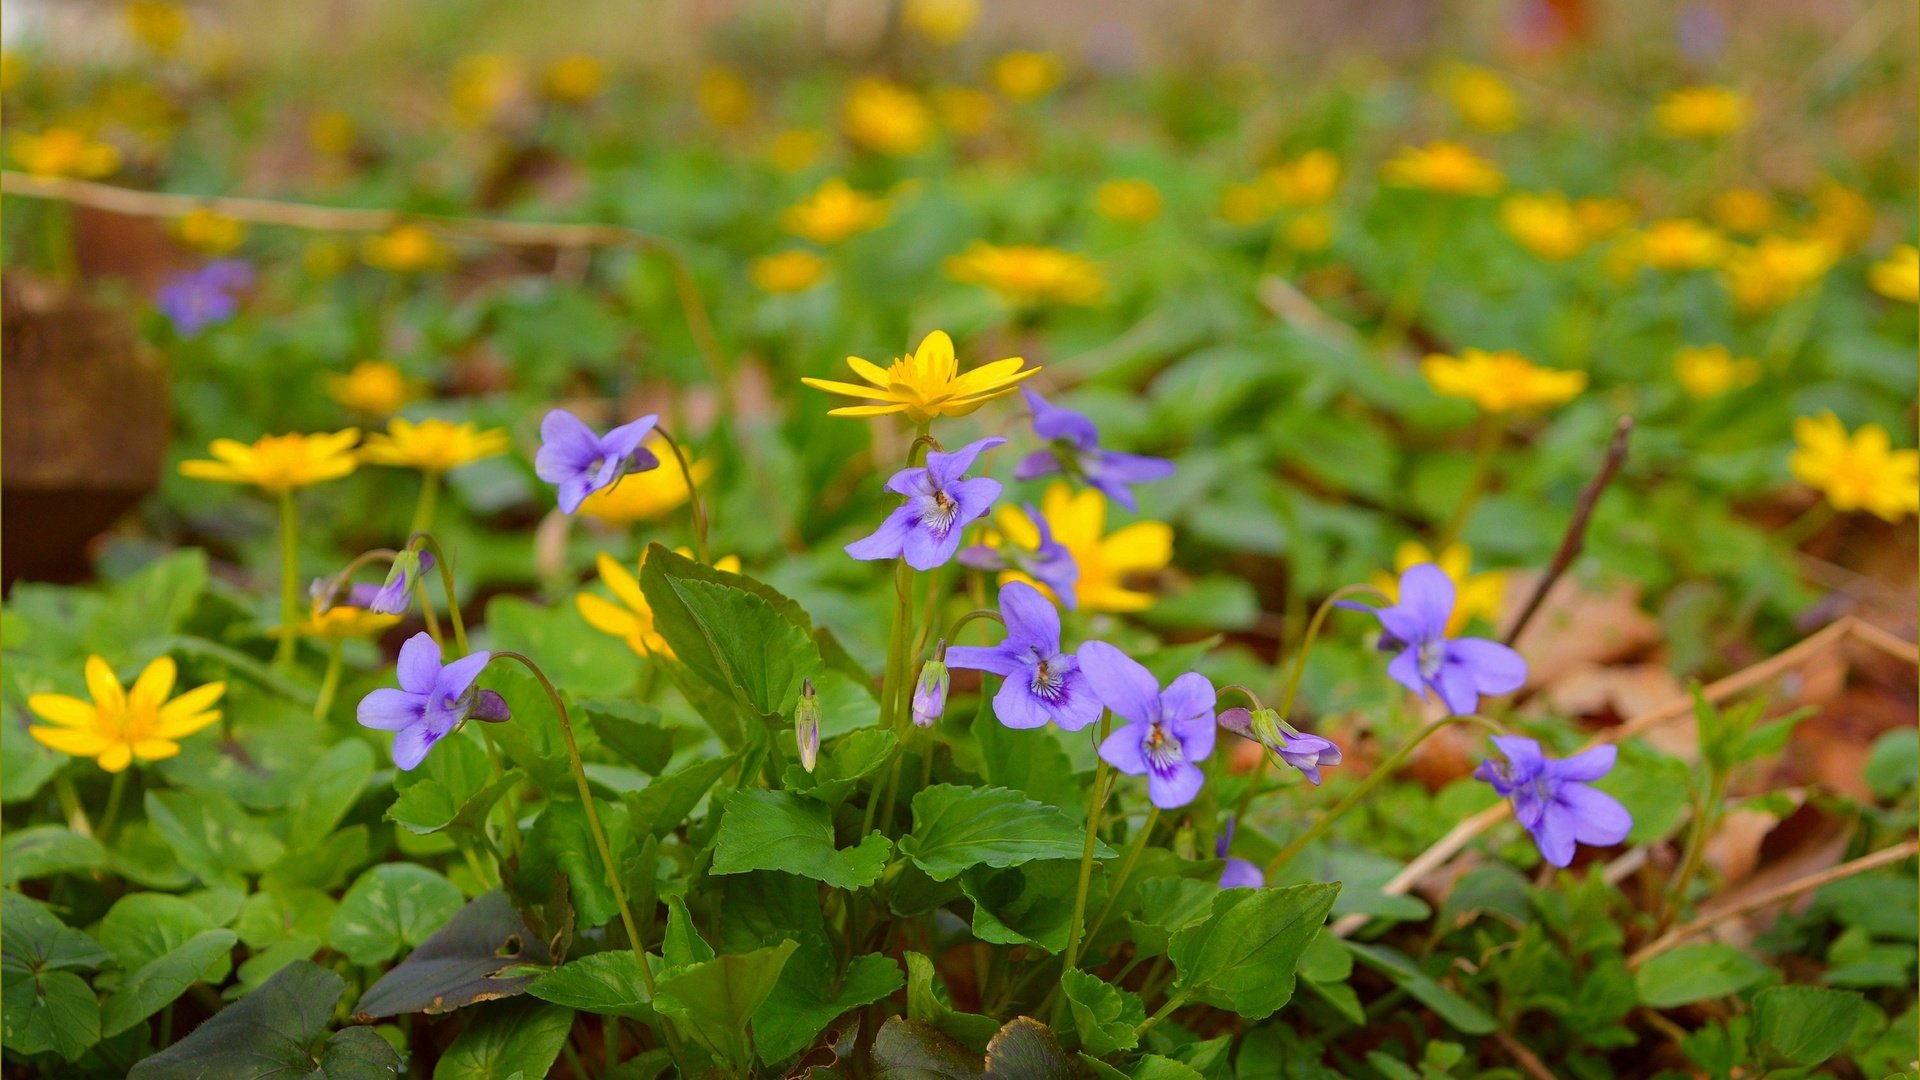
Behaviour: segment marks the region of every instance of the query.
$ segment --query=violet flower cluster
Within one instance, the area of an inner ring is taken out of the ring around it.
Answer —
[[[255,273],[251,265],[243,260],[224,259],[175,275],[160,287],[155,295],[155,307],[166,317],[179,335],[189,338],[197,336],[204,328],[231,320],[238,311],[240,295],[254,284]]]

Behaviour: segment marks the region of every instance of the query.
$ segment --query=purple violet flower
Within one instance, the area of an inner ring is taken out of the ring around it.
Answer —
[[[940,658],[940,652],[936,650],[936,658],[930,660],[923,666],[911,699],[912,722],[918,727],[925,728],[933,726],[944,713],[950,686],[950,667]],[[942,640],[941,649],[946,647]]]
[[[1611,771],[1617,756],[1617,747],[1601,746],[1559,761],[1546,758],[1538,741],[1524,737],[1496,736],[1491,740],[1503,753],[1508,762],[1483,761],[1475,771],[1475,777],[1491,784],[1498,794],[1511,800],[1516,818],[1530,833],[1545,860],[1556,867],[1567,867],[1572,860],[1576,842],[1596,846],[1611,846],[1624,841],[1632,826],[1632,816],[1615,798],[1588,786]]]
[[[1165,479],[1175,473],[1174,463],[1165,459],[1100,449],[1098,431],[1092,420],[1080,412],[1052,405],[1032,390],[1022,389],[1031,409],[1034,432],[1050,444],[1048,448],[1030,453],[1015,468],[1015,479],[1026,480],[1061,472],[1081,479],[1130,511],[1139,509],[1129,485]]]
[[[1162,691],[1153,675],[1143,666],[1106,642],[1094,641],[1081,645],[1078,659],[1094,694],[1106,708],[1129,723],[1110,734],[1099,747],[1099,756],[1124,774],[1147,776],[1150,801],[1162,809],[1175,809],[1193,801],[1204,781],[1204,773],[1197,763],[1212,754],[1215,738],[1215,692],[1211,682],[1197,672],[1179,676]]]
[[[1040,728],[1051,720],[1067,731],[1079,731],[1099,718],[1101,707],[1075,655],[1061,652],[1061,626],[1058,611],[1036,588],[1023,582],[1012,582],[1000,587],[999,605],[1007,633],[1001,644],[990,647],[949,646],[945,660],[948,667],[984,671],[1003,677],[1004,682],[994,699],[994,713],[1003,725],[1015,729]]]
[[[395,558],[385,582],[372,592],[363,606],[373,613],[392,615],[405,615],[411,607],[415,588],[423,574],[431,570],[435,563],[431,551],[402,550]]]
[[[155,304],[182,337],[194,337],[204,328],[230,320],[238,311],[238,294],[254,283],[253,267],[241,260],[218,260],[196,269],[181,273],[168,280],[155,294]]]
[[[1319,767],[1341,765],[1342,753],[1338,746],[1326,738],[1300,732],[1281,722],[1273,709],[1250,710],[1242,706],[1220,712],[1218,719],[1220,725],[1242,737],[1260,743],[1279,756],[1288,765],[1302,772],[1313,785],[1318,786],[1322,781]]]
[[[1448,639],[1444,634],[1455,603],[1456,590],[1453,580],[1435,564],[1424,563],[1408,568],[1399,579],[1397,604],[1379,609],[1344,600],[1340,606],[1369,611],[1377,617],[1385,630],[1378,645],[1382,651],[1399,651],[1388,667],[1388,675],[1418,696],[1432,690],[1454,715],[1475,712],[1481,695],[1499,695],[1519,689],[1526,681],[1527,665],[1515,650],[1494,641],[1477,638]]]
[[[401,648],[396,669],[399,689],[383,688],[370,692],[358,705],[357,720],[364,727],[396,733],[392,748],[393,761],[401,770],[412,770],[423,761],[432,745],[458,728],[469,717],[493,723],[509,719],[503,698],[491,691],[475,690],[473,683],[492,656],[481,650],[442,666],[440,648],[427,633],[416,633]]]
[[[924,572],[946,564],[956,553],[965,527],[985,514],[1002,490],[1000,482],[988,478],[963,475],[981,452],[1004,444],[1005,438],[991,437],[972,442],[950,453],[929,452],[925,467],[903,469],[888,479],[887,490],[906,498],[905,504],[892,511],[874,534],[846,546],[846,552],[857,560],[879,560],[903,557],[910,567]]]
[[[658,458],[640,445],[655,427],[657,415],[646,415],[599,436],[579,418],[564,409],[554,409],[547,414],[541,424],[542,444],[535,457],[535,471],[541,480],[558,486],[558,505],[565,514],[573,514],[590,494],[614,486],[624,475],[652,470],[660,465]]]
[[[1216,842],[1216,857],[1224,859],[1226,863],[1219,881],[1219,889],[1243,888],[1263,888],[1265,883],[1263,870],[1248,860],[1233,857],[1228,854],[1238,819],[1230,816],[1227,821],[1226,829]]]
[[[968,568],[991,572],[1011,569],[1022,572],[1048,587],[1068,611],[1077,608],[1076,585],[1080,570],[1070,551],[1053,538],[1050,525],[1032,504],[1026,504],[1024,508],[1037,533],[1037,546],[1031,550],[1018,547],[1009,538],[998,548],[980,544],[972,545],[958,553],[959,562]]]

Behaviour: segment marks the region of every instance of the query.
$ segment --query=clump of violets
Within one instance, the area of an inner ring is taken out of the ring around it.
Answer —
[[[1337,744],[1323,737],[1300,732],[1281,720],[1275,710],[1268,708],[1249,710],[1243,706],[1222,711],[1218,718],[1219,725],[1244,738],[1260,743],[1277,756],[1287,765],[1300,771],[1311,784],[1318,786],[1322,781],[1320,767],[1341,765],[1342,753]]]
[[[1396,605],[1376,609],[1343,600],[1340,605],[1373,613],[1383,626],[1379,649],[1397,654],[1388,666],[1388,675],[1418,696],[1434,693],[1454,715],[1475,713],[1480,697],[1510,693],[1525,684],[1528,666],[1515,650],[1494,641],[1477,638],[1448,639],[1446,632],[1455,605],[1456,587],[1451,578],[1434,563],[1422,563],[1406,569],[1399,579]]]
[[[960,551],[958,557],[962,566],[988,572],[1011,570],[1023,573],[1046,586],[1068,611],[1077,607],[1076,583],[1079,577],[1079,567],[1071,552],[1054,538],[1050,524],[1031,504],[1025,504],[1025,513],[1033,527],[1036,543],[1032,549],[1020,547],[1007,536],[998,545],[974,544]],[[1004,512],[998,518],[1005,520]]]
[[[1008,633],[1000,644],[988,647],[954,646],[947,650],[945,662],[948,667],[984,671],[1003,677],[1004,682],[994,698],[995,716],[1010,729],[1040,728],[1051,721],[1068,731],[1079,731],[1098,719],[1102,707],[1076,656],[1061,650],[1061,625],[1058,611],[1035,587],[1018,581],[1003,585],[999,593],[1000,612]]]
[[[1150,802],[1162,809],[1174,809],[1190,803],[1201,790],[1206,775],[1198,764],[1211,754],[1215,740],[1215,691],[1210,681],[1198,673],[1184,673],[1163,689],[1148,669],[1108,643],[1096,641],[1083,644],[1077,655],[1094,695],[1107,709],[1128,722],[1108,736],[1098,748],[1100,757],[1123,774],[1146,775]]]
[[[1173,463],[1165,459],[1101,449],[1098,431],[1092,420],[1080,412],[1050,404],[1040,395],[1023,387],[1022,391],[1031,409],[1034,432],[1050,444],[1047,448],[1030,453],[1017,464],[1014,477],[1023,481],[1061,472],[1082,480],[1129,510],[1137,511],[1138,505],[1129,485],[1166,479],[1176,470]]]
[[[383,688],[372,691],[358,704],[357,719],[362,726],[395,733],[391,756],[401,770],[411,770],[420,765],[433,745],[470,719],[497,723],[511,718],[504,700],[496,692],[477,689],[473,684],[492,657],[488,651],[475,652],[443,666],[440,646],[425,632],[415,634],[401,648],[396,669],[399,688]]]
[[[1475,770],[1475,777],[1490,784],[1498,794],[1511,800],[1516,820],[1529,831],[1544,860],[1557,868],[1570,865],[1577,843],[1604,847],[1621,843],[1632,829],[1632,815],[1614,798],[1589,786],[1611,771],[1617,756],[1617,747],[1601,746],[1558,761],[1547,758],[1536,740],[1514,736],[1496,736],[1491,739],[1508,761],[1485,761]]]
[[[966,473],[980,453],[1006,443],[1004,438],[992,437],[972,442],[952,452],[929,452],[926,466],[904,469],[892,475],[885,488],[906,498],[906,503],[892,511],[874,534],[846,546],[847,553],[860,561],[902,558],[915,570],[928,571],[943,565],[954,557],[966,526],[982,517],[1001,493],[1001,483],[988,477],[967,477]]]
[[[155,293],[155,305],[182,337],[193,337],[207,327],[228,321],[237,313],[240,294],[253,285],[255,276],[252,266],[243,260],[222,259],[172,277]]]
[[[564,513],[573,514],[590,494],[613,487],[625,475],[647,471],[659,467],[659,459],[642,445],[657,424],[657,415],[646,415],[601,435],[565,409],[554,409],[547,414],[541,424],[542,444],[535,457],[535,470],[539,478],[558,487],[558,505]]]

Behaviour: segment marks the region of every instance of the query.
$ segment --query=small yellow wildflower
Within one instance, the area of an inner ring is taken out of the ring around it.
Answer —
[[[365,463],[410,468],[429,473],[443,473],[479,460],[505,453],[509,446],[508,436],[503,429],[482,430],[473,422],[454,423],[438,418],[428,418],[417,423],[397,417],[390,421],[387,431],[371,433],[359,453]]]
[[[1731,88],[1715,86],[1697,86],[1673,90],[1653,111],[1654,124],[1660,133],[1670,138],[1705,139],[1727,135],[1744,128],[1750,119],[1750,103],[1745,95]]]
[[[803,384],[844,396],[868,399],[882,404],[850,406],[830,410],[829,415],[863,417],[903,413],[914,423],[924,424],[939,416],[966,416],[990,400],[1012,393],[1018,383],[1041,370],[1037,368],[1022,369],[1023,359],[1018,357],[997,360],[960,375],[951,337],[936,329],[925,336],[915,351],[883,368],[859,357],[849,356],[846,362],[869,386],[803,377]]]
[[[1315,210],[1298,214],[1284,224],[1281,233],[1283,242],[1292,250],[1305,253],[1324,250],[1333,242],[1335,226],[1332,216],[1323,211]]]
[[[365,238],[361,248],[361,257],[368,265],[397,273],[415,273],[442,267],[450,261],[451,253],[430,231],[420,225],[402,224],[382,234]]]
[[[169,56],[176,51],[187,33],[189,22],[187,13],[180,5],[169,0],[131,0],[122,8],[128,30],[135,39],[156,54]]]
[[[1013,51],[1002,56],[993,64],[992,75],[994,84],[1001,94],[1011,100],[1021,102],[1035,100],[1049,93],[1059,85],[1064,75],[1064,65],[1057,54],[1043,51]]]
[[[1702,270],[1719,265],[1727,256],[1730,245],[1721,233],[1697,219],[1673,218],[1652,222],[1636,236],[1633,250],[1643,264],[1663,271],[1682,272]]]
[[[334,641],[377,636],[401,622],[401,616],[375,613],[363,608],[346,605],[335,605],[322,610],[317,602],[310,612],[307,620],[296,627],[295,634],[300,637]]]
[[[244,222],[201,207],[191,211],[176,222],[174,232],[181,242],[196,250],[209,255],[222,255],[234,250],[244,241],[248,229]]]
[[[1089,612],[1136,612],[1152,607],[1153,595],[1128,587],[1127,578],[1165,569],[1172,556],[1172,528],[1165,523],[1152,521],[1133,522],[1109,534],[1105,533],[1108,501],[1100,491],[1090,488],[1075,493],[1066,482],[1054,482],[1044,493],[1040,509],[1056,542],[1068,549],[1080,573],[1074,586],[1079,610]],[[993,527],[982,539],[992,547],[1007,543],[1030,550],[1038,547],[1038,528],[1022,508],[1003,504],[995,514]],[[1047,586],[1016,570],[1001,573],[1000,582],[1024,581],[1056,600]]]
[[[1755,235],[1766,231],[1777,217],[1777,208],[1773,199],[1764,192],[1752,188],[1736,187],[1720,193],[1711,202],[1710,216],[1719,227],[1731,233],[1743,235]]]
[[[765,292],[776,294],[794,293],[811,288],[825,277],[826,261],[813,252],[799,247],[763,256],[754,260],[749,268],[749,276],[755,286]]]
[[[96,140],[74,128],[56,127],[39,134],[17,133],[12,136],[12,156],[26,171],[36,176],[59,178],[96,179],[112,174],[120,167],[121,152],[111,144]]]
[[[819,159],[828,142],[826,133],[817,129],[798,128],[782,130],[772,139],[767,148],[767,158],[774,167],[782,172],[793,173],[805,169]]]
[[[1675,354],[1674,363],[1676,375],[1685,392],[1695,398],[1710,398],[1751,385],[1758,380],[1762,369],[1757,361],[1747,357],[1735,358],[1724,345],[1712,344],[1698,347],[1683,347]]]
[[[344,375],[330,376],[328,384],[329,395],[338,403],[350,409],[373,416],[386,416],[398,411],[417,395],[417,388],[395,364],[378,360],[362,360]]]
[[[466,127],[478,127],[493,121],[518,95],[524,78],[518,59],[502,53],[479,53],[460,58],[454,69],[450,89],[450,102],[457,122]]]
[[[1737,310],[1750,314],[1774,309],[1796,298],[1821,279],[1835,262],[1835,252],[1825,241],[1803,240],[1780,236],[1766,236],[1752,248],[1735,248],[1725,261],[1722,277]]]
[[[1480,67],[1461,65],[1450,71],[1445,83],[1448,96],[1455,111],[1466,124],[1481,131],[1495,133],[1511,130],[1518,122],[1521,110],[1519,97],[1503,76],[1492,70]]]
[[[1095,302],[1106,291],[1107,284],[1097,265],[1083,255],[1050,247],[1026,245],[999,246],[976,241],[965,252],[947,259],[942,267],[949,277],[959,282],[984,285],[1013,305],[1029,306],[1047,303],[1083,305]]]
[[[868,77],[855,82],[842,102],[841,121],[843,130],[854,143],[864,149],[891,156],[909,156],[924,148],[933,135],[933,119],[925,103],[910,89],[882,78]]]
[[[926,40],[936,45],[951,45],[962,39],[976,22],[980,11],[980,0],[907,0],[902,9],[903,22]]]
[[[702,113],[712,125],[723,129],[740,128],[751,118],[755,105],[753,92],[743,77],[731,68],[719,65],[707,67],[701,74],[696,87],[696,101]]]
[[[933,100],[945,127],[955,134],[964,137],[977,136],[989,128],[994,120],[995,106],[993,98],[982,90],[966,86],[950,85],[936,88],[933,92]]]
[[[583,592],[576,595],[576,606],[582,616],[593,628],[624,640],[638,656],[674,657],[672,649],[655,629],[653,612],[642,591],[636,575],[607,553],[601,552],[596,561],[600,579],[620,602],[615,603],[593,593]],[[741,563],[737,556],[726,556],[715,562],[715,568],[730,573],[739,573]]]
[[[579,513],[597,520],[618,525],[659,519],[686,503],[689,497],[688,483],[677,458],[661,439],[649,440],[647,448],[661,464],[656,468],[638,473],[630,473],[613,486],[594,492],[579,507]],[[693,486],[701,486],[712,472],[712,462],[689,457]]]
[[[1387,182],[1396,186],[1413,187],[1440,194],[1467,196],[1483,196],[1497,194],[1505,184],[1505,178],[1496,165],[1461,144],[1448,141],[1434,141],[1423,147],[1405,147],[1382,167],[1382,175]]]
[[[1503,200],[1500,209],[1500,218],[1505,231],[1537,257],[1554,261],[1563,261],[1579,255],[1587,247],[1587,236],[1575,207],[1558,191],[1540,194],[1514,194]]]
[[[1592,241],[1613,235],[1623,229],[1634,220],[1633,206],[1623,199],[1607,197],[1584,197],[1575,201],[1574,208],[1576,218],[1584,234]]]
[[[1289,207],[1313,207],[1328,203],[1336,194],[1341,177],[1342,167],[1338,157],[1326,149],[1313,149],[1294,159],[1263,171],[1261,182],[1279,205]]]
[[[213,458],[182,461],[179,470],[182,476],[209,481],[253,485],[272,496],[351,474],[358,463],[352,448],[361,435],[358,429],[350,428],[335,433],[267,435],[248,445],[231,439],[214,439],[209,448]]]
[[[91,702],[56,693],[38,693],[28,697],[28,709],[54,726],[32,726],[28,730],[35,740],[63,754],[92,758],[108,773],[122,772],[133,760],[156,761],[173,757],[181,751],[178,741],[217,722],[222,714],[213,708],[227,689],[224,681],[206,684],[170,699],[177,675],[175,662],[165,655],[150,661],[130,689],[124,688],[104,658],[94,654],[85,664],[85,676]]]
[[[584,104],[599,96],[606,87],[606,74],[604,64],[596,57],[588,54],[576,53],[560,57],[548,65],[542,76],[542,87],[547,99],[572,105]]]
[[[1149,181],[1138,179],[1116,179],[1103,182],[1095,191],[1095,209],[1102,216],[1114,221],[1132,224],[1144,224],[1157,218],[1162,211],[1163,200],[1159,189]]]
[[[1876,215],[1873,204],[1860,193],[1829,178],[1822,181],[1812,193],[1815,214],[1805,231],[1809,238],[1823,240],[1841,254],[1859,249],[1872,234]]]
[[[1395,574],[1375,574],[1371,583],[1388,597],[1389,603],[1397,603],[1398,576],[1413,566],[1430,563],[1437,565],[1456,584],[1456,601],[1445,632],[1456,637],[1474,617],[1480,617],[1491,623],[1499,619],[1507,587],[1507,574],[1501,570],[1472,575],[1472,557],[1469,548],[1457,542],[1449,545],[1436,558],[1426,546],[1417,541],[1410,540],[1398,545],[1394,559]]]
[[[1529,410],[1561,404],[1578,395],[1587,386],[1586,372],[1541,367],[1515,351],[1490,352],[1468,347],[1457,357],[1435,353],[1423,359],[1421,371],[1437,394],[1470,400],[1489,414]]]
[[[1801,482],[1823,493],[1837,511],[1865,510],[1893,523],[1920,509],[1920,452],[1912,449],[1892,450],[1888,430],[1876,424],[1866,423],[1850,436],[1841,422],[1830,410],[1817,418],[1803,417],[1794,421],[1794,436],[1798,447],[1789,458],[1790,471]]]
[[[789,232],[822,245],[834,245],[857,233],[876,229],[886,223],[891,211],[888,199],[868,195],[852,188],[843,180],[835,178],[824,182],[819,189],[784,212],[781,219],[782,224]]]
[[[1920,250],[1913,245],[1899,245],[1884,260],[1872,264],[1868,271],[1868,280],[1874,290],[1887,298],[1908,303],[1920,302]]]
[[[323,109],[312,114],[308,119],[306,127],[306,137],[310,148],[319,155],[334,158],[343,158],[352,153],[358,140],[357,125],[347,113],[336,109]]]

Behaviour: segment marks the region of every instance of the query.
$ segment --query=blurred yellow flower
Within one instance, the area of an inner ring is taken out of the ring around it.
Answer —
[[[200,459],[183,461],[178,469],[183,476],[217,482],[253,485],[273,496],[351,474],[359,462],[352,448],[361,435],[358,429],[350,428],[334,433],[264,435],[250,445],[230,439],[216,439],[208,447],[214,460]]]
[[[959,282],[982,285],[994,291],[1010,304],[1028,306],[1050,303],[1082,305],[1094,303],[1105,291],[1107,284],[1097,265],[1085,256],[1051,247],[1027,245],[998,246],[976,241],[960,254],[947,259],[942,266],[947,276]]]
[[[442,267],[450,261],[451,253],[427,228],[413,224],[401,224],[384,233],[364,239],[361,246],[361,258],[367,265],[397,273],[415,273]]]
[[[591,101],[602,93],[606,84],[605,67],[601,60],[590,54],[576,53],[563,56],[551,62],[543,73],[542,86],[545,95],[551,100],[567,104],[578,105]]]
[[[995,86],[1003,96],[1015,101],[1030,101],[1046,95],[1059,85],[1064,75],[1064,66],[1059,56],[1051,51],[1012,51],[1000,57],[993,66],[992,77]]]
[[[387,431],[371,433],[359,453],[365,463],[410,468],[429,473],[442,473],[507,451],[510,440],[503,429],[482,430],[473,422],[454,423],[443,419],[431,418],[416,422],[397,417],[390,420]]]
[[[208,255],[221,255],[233,251],[243,242],[248,229],[244,222],[201,207],[189,212],[173,224],[175,235],[187,246]]]
[[[349,605],[334,605],[321,610],[317,602],[310,611],[308,619],[296,627],[295,632],[298,637],[335,641],[376,636],[402,621],[399,615],[381,614]]]
[[[766,151],[768,160],[778,170],[789,173],[797,172],[806,168],[818,160],[827,144],[827,134],[821,130],[808,128],[804,129],[787,129],[780,132],[769,143]]]
[[[933,119],[925,103],[910,89],[878,77],[866,77],[855,82],[842,102],[841,121],[844,132],[857,145],[868,150],[892,156],[912,155],[925,147],[933,134]]]
[[[1138,179],[1117,179],[1104,182],[1096,188],[1094,202],[1096,211],[1102,216],[1115,221],[1134,224],[1148,223],[1158,217],[1162,210],[1163,202],[1159,189],[1149,181]]]
[[[1499,193],[1506,180],[1496,165],[1461,144],[1448,141],[1434,141],[1423,147],[1405,147],[1382,167],[1383,178],[1391,185],[1418,188],[1436,193],[1465,196],[1484,196]]]
[[[1717,266],[1726,258],[1730,245],[1721,233],[1697,219],[1685,218],[1671,218],[1652,222],[1635,237],[1632,249],[1641,263],[1659,270],[1678,272],[1694,271]]]
[[[610,524],[629,524],[634,522],[656,520],[686,503],[689,497],[688,483],[677,458],[662,439],[652,439],[646,447],[660,463],[657,468],[627,475],[611,487],[601,489],[588,496],[579,509],[579,513]],[[712,462],[689,457],[694,487],[703,484],[712,471]]]
[[[806,377],[801,382],[818,389],[844,396],[868,399],[882,404],[850,406],[830,410],[829,415],[863,417],[903,413],[916,424],[924,424],[939,416],[966,416],[990,400],[1012,393],[1018,383],[1038,372],[1039,368],[1022,369],[1023,359],[1017,357],[997,360],[960,375],[951,337],[936,329],[925,336],[917,349],[884,369],[859,357],[849,356],[846,362],[869,386],[864,386]]]
[[[344,272],[352,262],[354,252],[350,243],[338,237],[321,236],[309,239],[302,249],[302,264],[307,273],[318,278],[329,278]]]
[[[10,92],[18,87],[25,77],[27,62],[12,49],[0,49],[0,91]]]
[[[1276,208],[1270,188],[1260,183],[1229,183],[1223,190],[1220,208],[1221,217],[1230,224],[1243,226],[1252,224],[1272,214]]]
[[[393,363],[377,360],[362,360],[344,375],[331,376],[328,381],[329,395],[338,403],[350,409],[370,415],[385,416],[396,412],[417,395],[417,388]]]
[[[928,41],[937,45],[951,45],[962,39],[976,22],[980,9],[979,0],[906,0],[901,12],[904,22]]]
[[[524,76],[517,58],[501,53],[478,53],[463,57],[456,64],[452,74],[449,97],[456,121],[463,126],[479,127],[495,119],[518,95]]]
[[[1829,178],[1822,181],[1812,194],[1816,214],[1805,230],[1809,238],[1823,240],[1840,253],[1855,251],[1871,236],[1875,219],[1875,211],[1871,202],[1862,194]]]
[[[1710,216],[1716,225],[1729,232],[1744,235],[1755,235],[1766,231],[1775,220],[1777,208],[1772,198],[1765,193],[1753,188],[1736,187],[1718,194],[1711,203]]]
[[[958,136],[967,137],[979,135],[992,124],[996,105],[990,95],[980,89],[956,85],[937,87],[933,92],[934,103],[946,128]]]
[[[1682,347],[1673,358],[1677,378],[1685,392],[1695,398],[1709,398],[1752,385],[1761,375],[1759,362],[1747,357],[1735,358],[1723,344]]]
[[[180,753],[179,741],[219,721],[221,712],[213,708],[227,689],[224,682],[209,683],[171,698],[178,671],[172,658],[162,655],[148,664],[130,689],[124,688],[104,658],[93,654],[85,664],[85,678],[91,702],[56,693],[36,693],[28,698],[28,709],[54,726],[31,726],[28,730],[35,740],[56,751],[78,757],[89,757],[108,773],[120,773],[134,760],[148,761],[164,760]]]
[[[1432,563],[1438,566],[1456,585],[1456,601],[1446,629],[1448,635],[1457,636],[1473,618],[1480,617],[1491,623],[1497,621],[1501,613],[1507,585],[1507,574],[1501,571],[1472,574],[1472,554],[1465,545],[1457,542],[1449,545],[1436,558],[1424,544],[1410,540],[1399,545],[1394,556],[1395,574],[1375,573],[1370,583],[1387,596],[1389,603],[1397,603],[1398,575],[1417,565]]]
[[[1887,298],[1910,303],[1920,302],[1920,251],[1913,245],[1899,245],[1884,260],[1872,264],[1868,271],[1868,280],[1874,290]]]
[[[130,34],[140,43],[157,54],[170,55],[177,50],[189,27],[188,14],[182,6],[169,0],[130,0],[122,10]]]
[[[851,188],[844,180],[834,178],[826,181],[813,193],[784,212],[781,219],[782,225],[790,232],[821,245],[836,244],[857,233],[878,228],[888,220],[891,210],[888,199],[868,195]]]
[[[1510,84],[1498,72],[1480,67],[1462,65],[1452,68],[1446,79],[1445,86],[1453,108],[1465,123],[1481,131],[1493,133],[1508,131],[1518,123],[1520,112],[1520,100]]]
[[[1518,242],[1538,257],[1555,261],[1562,261],[1578,256],[1587,246],[1587,237],[1576,209],[1563,194],[1554,191],[1540,194],[1514,194],[1503,200],[1500,209],[1500,219],[1505,230]]]
[[[826,272],[826,261],[813,252],[799,247],[763,256],[754,260],[749,267],[749,276],[755,286],[765,292],[776,294],[799,292],[810,288],[822,280]]]
[[[614,603],[596,594],[583,592],[576,595],[576,606],[583,618],[595,629],[624,640],[636,655],[673,658],[673,650],[655,629],[653,612],[642,591],[636,575],[607,553],[603,552],[597,556],[596,564],[601,581],[620,602]],[[714,568],[731,573],[739,573],[741,563],[737,556],[726,556],[717,561]],[[684,548],[679,554],[688,555]]]
[[[1585,235],[1591,240],[1597,240],[1611,235],[1628,226],[1634,219],[1633,206],[1623,199],[1607,197],[1583,197],[1574,202],[1574,211],[1579,225]]]
[[[1468,399],[1490,414],[1529,410],[1561,404],[1578,395],[1587,386],[1586,372],[1541,367],[1515,351],[1488,352],[1477,348],[1465,348],[1458,357],[1432,353],[1421,362],[1421,370],[1432,388],[1440,395]]]
[[[753,92],[742,76],[732,69],[721,65],[707,67],[701,74],[696,87],[696,100],[701,111],[710,123],[719,128],[728,129],[741,127],[750,119],[755,105]]]
[[[1920,450],[1892,450],[1888,430],[1876,424],[1866,423],[1850,436],[1841,422],[1830,410],[1817,417],[1801,417],[1794,422],[1794,436],[1798,447],[1789,458],[1789,468],[1799,481],[1823,493],[1837,511],[1865,510],[1892,523],[1920,509]]]
[[[28,172],[36,176],[58,178],[97,179],[112,174],[120,167],[121,153],[114,145],[94,139],[74,128],[55,127],[38,134],[16,133],[12,135],[11,153],[15,161]]]
[[[1780,236],[1766,236],[1749,248],[1734,248],[1724,262],[1722,279],[1737,309],[1744,313],[1752,314],[1777,308],[1801,295],[1824,276],[1837,260],[1833,249],[1822,240],[1803,240]]]
[[[1290,207],[1311,207],[1321,205],[1331,200],[1337,191],[1343,169],[1338,157],[1324,149],[1313,149],[1292,160],[1270,168],[1262,173],[1261,182],[1278,205]]]
[[[1746,95],[1730,88],[1717,86],[1698,86],[1677,89],[1669,93],[1653,110],[1654,123],[1660,133],[1670,138],[1703,139],[1727,135],[1744,128],[1750,119],[1750,106]]]
[[[1109,534],[1105,532],[1108,507],[1106,496],[1092,487],[1075,493],[1067,483],[1056,481],[1045,491],[1040,508],[1054,539],[1071,553],[1079,572],[1075,587],[1079,610],[1087,612],[1136,612],[1152,607],[1154,596],[1127,586],[1129,576],[1149,574],[1166,568],[1172,556],[1172,528],[1163,522],[1143,521],[1127,525]],[[1003,504],[995,514],[993,527],[982,539],[992,547],[1006,542],[1030,551],[1039,545],[1038,528],[1023,509]],[[999,581],[1025,581],[1053,599],[1049,587],[1018,571],[1004,571]]]
[[[337,109],[323,109],[314,113],[309,117],[306,127],[306,135],[309,146],[318,154],[328,157],[341,158],[348,156],[353,150],[358,140],[357,126],[349,115]]]
[[[1282,240],[1289,249],[1299,252],[1314,252],[1326,249],[1334,238],[1335,227],[1333,217],[1324,211],[1315,210],[1298,214],[1285,223],[1282,229]]]

